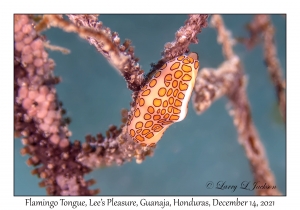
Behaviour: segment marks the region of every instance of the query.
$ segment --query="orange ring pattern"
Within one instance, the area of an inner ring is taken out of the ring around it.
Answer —
[[[191,90],[187,91],[190,86],[193,89],[199,66],[199,61],[186,55],[183,55],[171,60],[166,63],[161,67],[141,90],[138,95],[134,109],[129,116],[127,121],[128,131],[133,140],[143,146],[154,147],[161,138],[166,129],[173,123],[183,120],[186,114],[187,110],[183,114],[182,109],[187,107],[187,104],[191,95]]]

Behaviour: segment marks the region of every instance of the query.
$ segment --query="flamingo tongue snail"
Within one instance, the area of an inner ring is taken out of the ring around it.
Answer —
[[[184,119],[188,110],[188,103],[192,93],[199,67],[198,54],[192,51],[190,54],[177,57],[165,63],[141,89],[136,100],[136,105],[133,111],[129,116],[127,124],[128,126],[128,132],[134,141],[144,146],[154,147],[161,138],[165,130],[171,125]]]

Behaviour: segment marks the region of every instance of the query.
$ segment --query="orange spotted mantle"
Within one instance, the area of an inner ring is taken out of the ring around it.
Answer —
[[[128,119],[128,132],[134,141],[141,144],[141,146],[148,146],[153,147],[161,138],[165,130],[172,124],[180,121],[184,119],[188,110],[188,103],[193,89],[199,66],[198,55],[192,52],[188,56],[184,55],[174,58],[163,65],[140,91],[137,98],[135,107]]]

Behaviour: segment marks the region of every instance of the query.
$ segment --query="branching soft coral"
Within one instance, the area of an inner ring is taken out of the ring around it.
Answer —
[[[234,52],[232,47],[234,43],[229,31],[225,27],[222,17],[219,15],[213,15],[211,19],[212,26],[217,30],[218,36],[218,41],[222,46],[224,56],[226,60],[221,65],[217,70],[209,69],[203,69],[199,76],[195,87],[194,106],[199,115],[201,113],[210,106],[212,102],[223,95],[226,95],[229,100],[231,107],[230,114],[232,115],[234,124],[237,130],[240,144],[245,148],[246,155],[250,162],[254,177],[255,182],[260,183],[265,183],[269,186],[276,186],[274,175],[270,169],[265,152],[257,131],[251,117],[251,111],[246,91],[246,81],[242,65],[238,56]],[[258,195],[280,195],[281,193],[276,189],[256,189]]]
[[[59,82],[59,78],[53,76],[54,61],[48,58],[48,53],[44,50],[45,40],[38,33],[48,27],[59,27],[68,32],[74,32],[86,39],[98,49],[115,68],[121,72],[128,84],[128,88],[134,91],[133,99],[143,82],[143,72],[139,67],[133,49],[130,45],[130,41],[126,40],[124,44],[120,46],[120,39],[117,33],[111,33],[109,28],[103,26],[101,22],[97,22],[97,15],[67,15],[74,23],[64,20],[60,15],[45,15],[36,27],[34,21],[28,15],[15,15],[15,22],[15,117],[15,132],[17,136],[21,136],[24,147],[20,153],[32,155],[27,164],[38,166],[32,173],[37,175],[43,179],[39,186],[46,187],[49,195],[96,195],[100,190],[88,190],[89,186],[96,182],[92,180],[86,181],[82,177],[96,167],[107,166],[115,163],[119,165],[135,157],[137,162],[141,163],[145,157],[153,154],[153,149],[143,149],[140,145],[133,142],[128,136],[125,124],[127,117],[127,110],[122,111],[122,123],[119,128],[111,125],[104,138],[101,133],[95,137],[88,135],[84,144],[79,141],[70,142],[69,138],[71,134],[67,126],[67,120],[61,116],[64,112],[57,97],[54,85]],[[186,45],[195,39],[196,34],[202,30],[200,25],[190,36],[189,40],[185,41]],[[176,46],[177,50],[187,50],[180,46]]]
[[[197,35],[207,24],[208,15],[189,15],[184,25],[176,32],[174,41],[166,44],[160,61],[152,65],[152,71],[145,77],[129,40],[121,44],[119,35],[98,21],[98,15],[67,15],[69,21],[58,15],[44,15],[41,21],[37,24],[33,21],[33,16],[25,15],[16,15],[14,32],[15,40],[14,58],[15,70],[14,90],[15,98],[14,104],[15,132],[16,136],[21,137],[24,147],[20,152],[31,156],[27,163],[31,165],[38,166],[31,172],[43,179],[40,185],[46,188],[49,195],[93,195],[98,194],[100,190],[90,190],[90,186],[94,184],[95,180],[84,181],[84,175],[96,168],[115,164],[121,165],[134,159],[140,164],[148,156],[153,155],[154,148],[144,148],[132,141],[127,132],[126,122],[130,111],[125,110],[121,111],[122,124],[118,127],[113,125],[108,128],[105,136],[101,134],[86,136],[84,144],[77,140],[70,141],[71,132],[67,129],[68,119],[63,116],[64,110],[57,97],[55,85],[61,80],[53,75],[55,64],[53,60],[49,59],[44,47],[50,47],[39,32],[49,27],[58,27],[67,32],[74,32],[94,46],[105,57],[109,63],[117,69],[125,79],[128,89],[132,90],[131,110],[134,106],[137,94],[150,75],[165,62],[188,51],[190,43],[198,43]],[[232,46],[234,42],[224,25],[221,16],[214,15],[211,22],[218,32],[218,42],[222,44],[225,60],[217,70],[205,68],[199,73],[195,87],[193,100],[196,113],[203,113],[215,100],[224,95],[228,98],[232,107],[231,112],[239,137],[239,141],[243,146],[252,168],[255,180],[275,185],[275,179],[269,167],[264,153],[264,149],[251,118],[251,112],[245,89],[246,82],[242,66],[239,57],[234,53]],[[279,190],[257,190],[258,195],[275,195],[280,194]],[[268,53],[266,57],[275,57],[274,53]],[[271,40],[266,35],[265,41]]]

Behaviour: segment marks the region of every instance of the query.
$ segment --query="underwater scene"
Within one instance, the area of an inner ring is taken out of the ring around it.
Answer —
[[[136,161],[134,157],[129,161],[96,168],[83,177],[86,181],[92,179],[97,182],[88,189],[100,189],[99,195],[206,195],[227,195],[231,196],[244,195],[256,195],[255,186],[262,186],[266,183],[255,183],[252,168],[240,139],[230,111],[230,103],[225,94],[216,100],[205,110],[199,114],[194,105],[195,92],[192,92],[186,116],[182,121],[171,124],[165,131],[150,155],[146,156],[143,161]],[[105,137],[108,129],[112,125],[119,127],[122,123],[122,109],[131,110],[132,92],[128,87],[125,79],[96,48],[76,33],[68,33],[59,28],[52,27],[42,31],[43,39],[49,41],[48,44],[71,50],[67,55],[50,47],[45,48],[49,58],[53,59],[55,63],[53,74],[62,80],[55,86],[58,100],[62,102],[62,106],[66,111],[65,115],[69,120],[70,141],[80,140],[83,144],[86,135],[96,136],[99,132]],[[278,104],[278,96],[267,67],[264,55],[265,50],[262,36],[258,37],[254,44],[245,41],[249,36],[249,23],[253,20],[254,15],[228,15],[222,15],[225,26],[234,40],[233,51],[238,58],[245,74],[244,80],[253,124],[256,128],[257,136],[263,145],[265,155],[274,178],[275,186],[270,186],[279,190],[282,195],[286,195],[286,123]],[[176,32],[182,27],[189,15],[129,15],[105,14],[98,17],[99,21],[113,32],[117,31],[122,43],[127,39],[131,41],[130,46],[134,46],[134,56],[139,58],[138,63],[145,76],[152,69],[151,64],[157,63],[161,59],[166,43],[174,41]],[[202,28],[201,32],[197,35],[198,43],[192,43],[187,47],[190,51],[198,54],[199,65],[198,76],[204,68],[217,69],[227,59],[223,54],[222,47],[219,43],[218,34],[211,21],[212,15],[209,15],[207,27]],[[20,152],[24,146],[20,138],[15,137],[14,146],[14,196],[48,195],[45,188],[38,186],[42,179],[30,173],[35,167],[26,165],[29,155],[21,155]],[[270,15],[270,19],[274,27],[274,41],[283,81],[286,77],[286,17],[282,15]],[[57,140],[52,137],[53,143]],[[63,18],[68,21],[67,17]]]

